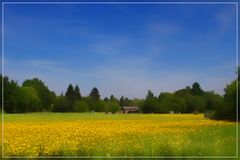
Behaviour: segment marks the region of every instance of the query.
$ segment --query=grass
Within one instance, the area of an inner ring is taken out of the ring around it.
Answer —
[[[9,156],[28,156],[32,157],[45,156],[87,156],[94,157],[98,156],[111,157],[117,156],[124,157],[146,156],[154,157],[159,156],[164,157],[169,156],[173,157],[178,156],[198,156],[202,157],[206,156],[211,157],[220,156],[232,157],[236,156],[236,123],[207,120],[201,115],[179,114],[181,115],[157,114],[113,114],[91,113],[30,113],[26,114],[4,114],[4,139],[7,141],[4,144],[4,155]]]
[[[91,120],[95,121],[96,120],[143,120],[147,119],[148,120],[152,120],[164,122],[169,121],[169,117],[168,114],[162,114],[160,119],[158,114],[115,114],[95,113],[58,113],[46,112],[44,113],[36,113],[16,114],[4,114],[4,122],[30,122],[28,121],[35,122],[53,122],[68,121],[87,120]],[[184,120],[188,120],[187,117],[179,117],[178,121],[179,120],[183,121]]]

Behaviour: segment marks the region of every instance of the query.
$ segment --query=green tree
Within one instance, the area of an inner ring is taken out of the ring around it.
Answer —
[[[68,112],[69,110],[69,105],[67,99],[66,100],[65,96],[61,96],[57,97],[56,103],[53,108],[52,111],[55,112]]]
[[[41,104],[42,110],[50,111],[51,110],[51,106],[53,106],[53,104],[54,104],[56,100],[56,96],[54,92],[50,91],[46,85],[45,86],[44,82],[37,78],[32,78],[34,79],[29,79],[24,81],[22,86],[25,87],[32,87],[36,89],[34,90],[36,90],[41,101]]]
[[[4,111],[8,113],[12,113],[16,112],[16,108],[18,104],[18,98],[17,98],[19,94],[19,87],[16,81],[11,80],[6,76],[2,77],[1,73],[0,75],[1,81],[1,86],[0,84],[1,90],[1,97],[4,96],[3,99],[4,99],[3,103],[4,107]],[[4,95],[2,95],[2,79],[3,81],[3,85]],[[1,106],[2,104],[2,97],[1,99]]]
[[[186,112],[186,105],[185,101],[182,97],[178,97],[172,94],[170,95],[166,95],[160,98],[159,102],[160,104],[158,108],[158,112],[161,113],[168,113],[170,111],[179,112],[183,113]]]
[[[106,112],[107,107],[107,103],[105,101],[98,99],[100,100],[96,100],[94,104],[95,111],[98,112]]]
[[[192,95],[196,96],[200,96],[203,95],[203,89],[202,91],[200,84],[198,82],[194,82],[196,83],[193,83],[192,88]]]
[[[110,100],[107,104],[107,108],[106,111],[108,112],[115,113],[119,111],[120,110],[120,106],[117,102],[111,101]]]
[[[41,111],[41,101],[35,88],[31,87],[20,87],[18,94],[19,92],[18,99],[18,104],[17,104],[15,112],[20,113],[30,112],[34,112]]]
[[[195,111],[197,111],[202,112],[206,107],[206,99],[204,97],[200,96],[187,96],[185,97],[186,107],[186,112],[191,113]]]
[[[88,103],[82,100],[77,100],[75,104],[75,110],[78,112],[88,112],[89,110],[89,108]]]
[[[149,90],[148,91],[148,95],[147,93],[146,99],[143,104],[141,108],[142,110],[142,112],[147,113],[155,113],[159,110],[158,109],[159,104],[157,98],[155,98],[153,93]]]
[[[213,92],[206,92],[205,91],[204,96],[206,100],[206,108],[204,109],[209,110],[215,110],[220,106],[222,106],[223,102],[223,97],[218,94],[217,94]]]
[[[142,107],[141,108],[142,112],[145,113],[156,113],[158,112],[159,104],[158,100],[155,98],[147,98],[144,102]]]
[[[237,85],[239,86],[239,81],[235,80],[226,86],[225,91],[224,97],[223,100],[223,105],[218,107],[216,110],[215,118],[220,119],[224,119],[231,120],[235,121],[236,120],[237,112],[237,107],[238,107],[238,115],[239,113],[239,105],[237,106]],[[238,93],[240,93],[239,90],[239,88],[238,89]],[[238,98],[239,100],[239,96],[238,94]]]
[[[117,98],[115,97],[113,96],[115,95],[111,95],[110,97],[110,101],[113,103],[114,103],[118,104],[119,102]]]
[[[190,87],[188,86],[186,86],[186,88],[178,90],[173,93],[177,96],[178,96],[182,97],[192,95],[192,91]]]
[[[133,106],[137,106],[141,108],[143,104],[144,100],[143,99],[139,99],[135,98],[131,100],[131,105]]]
[[[186,110],[186,104],[184,99],[180,97],[174,96],[173,96],[171,100],[171,107],[174,112],[179,112],[184,113]]]
[[[159,100],[165,99],[165,98],[173,96],[172,95],[172,94],[168,92],[163,92],[159,94],[158,99]]]

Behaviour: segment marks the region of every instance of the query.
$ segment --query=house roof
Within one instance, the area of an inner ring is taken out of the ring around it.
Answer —
[[[139,110],[139,107],[135,106],[123,106],[123,109],[126,110]]]

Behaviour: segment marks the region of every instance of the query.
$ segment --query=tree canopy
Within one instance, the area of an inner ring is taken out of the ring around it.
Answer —
[[[33,87],[36,91],[41,101],[41,107],[44,108],[42,109],[47,111],[50,110],[51,106],[55,103],[56,97],[55,93],[49,90],[47,86],[45,85],[43,81],[37,78],[32,78],[34,79],[29,79],[24,81],[22,85],[24,87]]]
[[[105,97],[103,101],[100,97],[99,90],[94,86],[89,95],[90,96],[82,96],[78,85],[69,84],[65,93],[58,96],[52,91],[50,91],[43,81],[37,78],[29,79],[25,80],[22,85],[18,85],[17,81],[11,80],[6,76],[0,75],[4,85],[4,93],[3,97],[4,111],[8,113],[14,113],[37,112],[43,111],[62,112],[107,112],[115,113],[121,110],[121,107],[126,106],[138,106],[143,113],[167,113],[171,111],[178,113],[189,113],[198,112],[215,111],[214,118],[219,119],[236,120],[237,113],[237,98],[236,100],[237,92],[237,87],[239,84],[239,77],[226,86],[224,92],[226,93],[222,96],[211,91],[204,91],[198,82],[194,82],[191,87],[187,86],[172,93],[168,92],[161,92],[157,98],[152,91],[148,89],[145,99],[132,99],[122,96],[118,99],[112,93],[109,97]]]

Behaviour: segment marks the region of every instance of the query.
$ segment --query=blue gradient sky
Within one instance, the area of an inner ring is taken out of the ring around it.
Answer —
[[[221,94],[226,84],[232,81],[235,77],[236,55],[236,6],[231,4],[128,4],[4,4],[4,48],[5,74],[21,83],[28,78],[38,77],[44,81],[50,89],[58,93],[65,91],[69,83],[78,84],[83,95],[88,95],[91,89],[95,86],[99,89],[102,98],[113,94],[118,97],[122,96],[144,98],[149,88],[157,95],[161,92],[172,91],[183,88],[187,85],[192,85],[193,82],[198,81],[204,90],[213,90]]]

